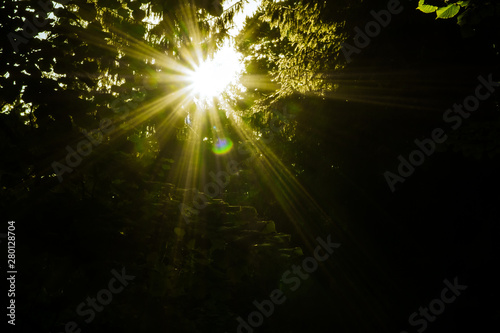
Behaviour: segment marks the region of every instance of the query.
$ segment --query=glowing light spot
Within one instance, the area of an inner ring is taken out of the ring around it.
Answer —
[[[197,96],[202,100],[206,100],[220,96],[230,84],[236,84],[239,75],[243,69],[243,65],[240,59],[241,55],[234,50],[234,47],[230,46],[228,42],[215,54],[214,59],[208,59],[197,66],[190,74],[189,79],[191,82],[191,88],[193,96]]]
[[[233,145],[233,142],[228,138],[221,138],[223,139],[218,138],[212,150],[215,154],[224,154],[230,151]]]

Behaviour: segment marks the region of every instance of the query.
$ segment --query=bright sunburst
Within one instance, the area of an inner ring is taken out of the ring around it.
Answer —
[[[219,97],[226,89],[229,85],[237,83],[237,79],[243,68],[243,66],[240,60],[240,54],[235,51],[233,47],[226,43],[214,56],[212,59],[208,59],[200,64],[190,73],[189,78],[191,82],[191,90],[193,95],[204,100],[208,100]]]

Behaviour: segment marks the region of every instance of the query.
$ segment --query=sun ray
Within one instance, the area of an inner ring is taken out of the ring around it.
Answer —
[[[181,48],[178,56],[174,58],[144,43],[125,35],[118,30],[113,32],[128,42],[122,48],[127,55],[138,60],[153,59],[160,71],[152,74],[159,90],[166,84],[174,83],[180,87],[173,91],[165,91],[165,95],[142,104],[130,113],[126,120],[129,126],[135,127],[168,108],[167,116],[157,124],[157,130],[166,136],[171,135],[175,129],[171,125],[177,117],[185,117],[185,107],[196,103],[196,112],[189,112],[190,121],[193,125],[193,129],[183,147],[183,153],[174,172],[183,172],[184,188],[195,188],[203,168],[200,158],[202,139],[197,129],[207,122],[213,130],[212,144],[214,154],[227,154],[233,147],[237,139],[226,135],[221,120],[218,115],[218,110],[223,102],[222,95],[229,85],[237,83],[237,79],[243,68],[238,55],[230,44],[226,43],[217,53],[210,57],[206,57],[199,46],[203,41],[195,22],[193,9],[185,7],[181,12],[184,28],[191,39]],[[298,226],[308,221],[304,213],[310,209],[304,207],[313,207],[326,218],[326,215],[288,169],[267,145],[253,135],[253,131],[241,122],[234,122],[233,126],[236,130],[236,135],[248,141],[253,141],[256,152],[255,170],[266,183],[271,184],[270,188],[277,200],[305,241],[312,247],[315,241],[311,235],[304,234]],[[276,83],[267,82],[261,77],[249,76],[245,78],[251,87],[276,89]],[[188,197],[184,198],[186,204],[192,204]],[[173,20],[164,20],[165,23]],[[222,108],[228,107],[225,103]]]

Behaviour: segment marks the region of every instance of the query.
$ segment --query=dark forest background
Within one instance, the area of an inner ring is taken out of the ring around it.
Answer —
[[[182,88],[185,83],[169,79],[177,70],[150,59],[172,59],[181,66],[189,66],[182,52],[199,46],[205,56],[213,54],[227,36],[233,17],[244,1],[222,12],[219,2],[165,0],[78,0],[46,2],[4,0],[0,6],[0,205],[2,232],[7,232],[7,221],[16,220],[16,325],[7,327],[20,332],[65,332],[65,323],[74,321],[83,332],[237,332],[239,316],[246,318],[255,308],[252,301],[268,299],[270,291],[281,287],[288,299],[254,332],[417,332],[408,322],[408,316],[441,295],[444,278],[468,286],[424,331],[428,332],[464,332],[489,330],[500,325],[497,280],[499,221],[500,96],[497,88],[455,131],[443,119],[444,112],[474,93],[480,76],[499,82],[500,4],[495,1],[427,1],[440,8],[454,3],[459,12],[447,19],[416,9],[423,1],[401,1],[402,11],[347,63],[341,43],[354,44],[355,31],[374,19],[370,12],[386,9],[389,1],[265,1],[235,39],[236,47],[246,58],[243,82],[248,92],[228,96],[228,102],[249,129],[272,138],[263,143],[257,136],[245,138],[220,108],[218,117],[235,146],[226,156],[212,153],[213,140],[194,142],[186,118],[195,107],[181,111],[171,103],[145,115],[147,106]],[[449,137],[392,193],[383,175],[387,171],[397,173],[399,154],[405,158],[417,148],[413,140],[429,138],[439,126]],[[281,280],[283,272],[312,254],[318,237],[328,237],[342,245],[295,291],[288,290]],[[74,311],[78,305],[107,286],[113,271],[123,269],[136,278],[88,323]],[[198,191],[231,161],[237,161],[238,169],[220,195],[208,198],[207,207],[192,215],[187,225],[178,204],[192,202]],[[102,127],[105,119],[111,122],[100,143],[59,181],[52,163],[66,163],[67,145],[75,149],[88,132]],[[25,21],[45,23],[35,25],[39,37],[26,36]],[[155,13],[161,18],[156,25],[146,25],[142,19]],[[7,240],[2,239],[2,270],[6,272]],[[203,42],[196,47],[191,37],[194,26]],[[187,153],[196,155],[191,166],[180,162]],[[210,127],[201,128],[201,137],[214,137]],[[195,143],[200,148],[193,153],[185,147]],[[269,133],[270,124],[279,124],[279,130]],[[198,165],[196,176],[186,172]],[[238,147],[252,147],[244,155]]]

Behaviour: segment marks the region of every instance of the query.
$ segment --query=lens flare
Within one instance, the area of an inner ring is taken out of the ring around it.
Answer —
[[[212,150],[214,153],[219,155],[224,154],[230,151],[233,145],[233,142],[228,138],[218,138]]]

